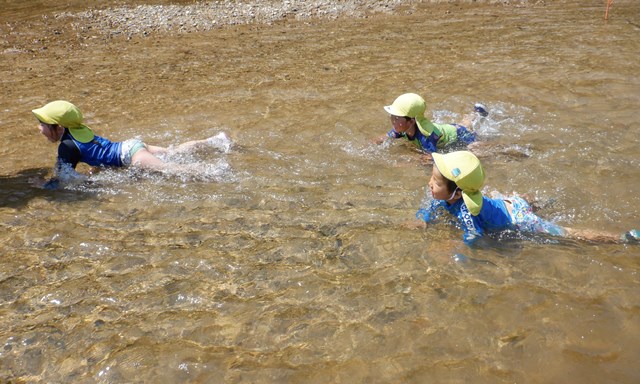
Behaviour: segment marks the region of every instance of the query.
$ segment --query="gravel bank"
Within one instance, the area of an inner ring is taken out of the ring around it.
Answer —
[[[442,0],[280,0],[251,0],[247,1],[219,0],[220,1],[201,2],[185,5],[142,5],[91,10],[79,12],[65,12],[56,17],[61,18],[72,18],[72,25],[77,30],[85,32],[90,31],[111,36],[145,36],[156,32],[185,33],[204,31],[228,25],[260,23],[267,24],[286,19],[302,20],[309,19],[334,19],[340,17],[350,17],[361,18],[376,14],[397,12],[400,7],[404,6],[408,9],[420,3],[482,3],[500,5],[524,5],[543,2],[543,0],[468,0],[464,1]]]
[[[58,18],[71,18],[74,28],[83,31],[90,30],[113,36],[123,35],[129,37],[137,35],[146,35],[156,32],[187,33],[208,30],[228,25],[259,23],[272,23],[280,20],[291,19],[300,20],[318,18],[336,18],[343,16],[363,18],[376,13],[391,13],[404,2],[400,0],[350,0],[346,1],[324,0],[307,1],[301,0],[266,1],[242,1],[225,0],[219,1],[196,3],[187,5],[143,5],[83,11],[75,13],[67,12],[60,14]]]

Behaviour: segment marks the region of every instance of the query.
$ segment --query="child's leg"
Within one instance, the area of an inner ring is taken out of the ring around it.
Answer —
[[[157,146],[147,145],[148,151],[152,154],[180,153],[187,152],[203,147],[208,146],[213,144],[209,137],[208,139],[196,140],[186,142],[179,145],[173,148],[169,148]]]
[[[603,231],[586,229],[577,229],[564,227],[567,237],[579,240],[583,240],[595,242],[610,243],[619,243],[623,242],[622,235]]]
[[[171,148],[162,147],[158,146],[146,145],[148,151],[152,154],[156,154],[177,153],[186,152],[205,145],[207,144],[207,139],[199,140],[191,141],[178,145],[177,147]]]
[[[190,141],[183,143],[179,145],[175,148],[174,147],[173,152],[179,153],[182,152],[187,152],[201,147],[206,146],[209,144],[209,139],[204,139],[202,140],[198,140]]]
[[[164,147],[148,145],[145,144],[147,150],[152,154],[164,154],[169,152],[169,149]]]
[[[464,116],[460,124],[461,125],[470,129],[473,130],[475,124],[478,119],[482,117],[487,117],[489,114],[487,110],[486,106],[480,103],[476,103],[474,106],[474,112],[468,114]]]
[[[509,199],[512,205],[510,211],[515,225],[521,230],[533,233],[543,233],[555,236],[560,236],[578,240],[607,243],[620,243],[625,242],[622,235],[604,231],[585,229],[578,229],[563,227],[549,221],[543,219],[533,213],[531,208],[523,198],[519,197],[514,197]]]
[[[165,163],[153,154],[159,152],[152,152],[147,148],[153,146],[149,146],[146,148],[142,148],[136,151],[131,158],[131,164],[135,166],[139,166],[145,168],[156,169],[160,169],[164,167]],[[159,147],[152,147],[155,148],[163,148]]]
[[[566,229],[552,222],[545,220],[534,214],[530,205],[526,200],[519,196],[514,196],[504,200],[508,202],[507,207],[512,219],[512,223],[516,226],[517,229],[523,232],[534,233],[542,233],[554,236],[565,236],[568,234]]]
[[[478,115],[474,113],[472,114],[468,114],[464,116],[460,123],[461,126],[468,127],[469,129],[473,129],[474,124],[478,116]]]
[[[451,124],[456,130],[457,137],[455,141],[448,144],[447,146],[450,148],[455,148],[461,146],[466,146],[468,149],[468,146],[476,141],[477,137],[476,133],[472,130],[470,130],[466,127],[458,124]]]

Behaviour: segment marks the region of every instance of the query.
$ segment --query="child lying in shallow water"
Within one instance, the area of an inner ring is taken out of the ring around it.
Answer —
[[[530,206],[523,198],[516,196],[505,199],[494,199],[484,196],[480,191],[484,184],[485,174],[480,162],[476,156],[468,151],[459,151],[446,154],[432,153],[434,163],[429,185],[433,198],[430,206],[417,212],[416,216],[421,222],[417,225],[424,227],[447,212],[453,216],[464,231],[463,239],[466,244],[471,245],[487,233],[508,230],[515,230],[520,232],[564,237],[589,241],[618,243],[627,242],[636,242],[640,240],[639,230],[632,230],[621,235],[602,231],[575,229],[557,225],[541,218],[533,213]]]
[[[81,177],[74,171],[78,163],[82,162],[94,167],[125,167],[134,166],[148,169],[161,170],[170,166],[156,156],[170,152],[178,153],[188,151],[214,143],[215,137],[202,140],[190,141],[182,144],[173,149],[163,147],[148,145],[138,139],[131,139],[121,142],[113,142],[105,138],[95,135],[93,131],[83,123],[83,116],[80,110],[70,102],[60,100],[49,103],[42,107],[32,111],[38,120],[40,132],[52,143],[60,143],[58,147],[58,155],[53,178],[45,184],[45,188],[56,188],[63,175],[67,177]]]
[[[485,117],[489,114],[481,103],[474,106],[475,113],[466,116],[461,124],[441,124],[433,123],[424,116],[426,108],[425,100],[419,95],[412,93],[407,93],[397,97],[391,105],[383,107],[389,114],[392,125],[392,129],[387,134],[376,139],[374,143],[381,144],[390,139],[398,139],[403,137],[413,143],[420,149],[427,154],[441,151],[446,147],[457,144],[468,145],[476,141],[476,133],[470,128],[478,117]]]

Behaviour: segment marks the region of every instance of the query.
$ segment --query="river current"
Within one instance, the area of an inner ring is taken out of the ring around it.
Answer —
[[[483,141],[496,150],[481,158],[488,178],[485,192],[527,193],[542,203],[539,215],[565,226],[622,232],[639,226],[640,5],[634,0],[614,2],[608,21],[603,20],[605,1],[469,2],[410,2],[390,12],[358,17],[287,19],[265,24],[232,25],[187,33],[157,31],[130,36],[82,29],[82,18],[68,18],[85,10],[84,2],[4,1],[0,17],[0,83],[0,129],[6,142],[0,149],[0,382],[97,383],[428,383],[637,383],[640,379],[640,246],[535,238],[509,238],[473,250],[463,245],[460,231],[444,223],[413,231],[403,226],[428,199],[429,169],[406,141],[376,147],[370,140],[389,131],[389,118],[383,108],[404,92],[420,93],[427,101],[427,116],[438,122],[457,122],[480,101],[491,111],[476,127]],[[101,135],[117,141],[137,137],[152,145],[175,145],[188,140],[217,136],[213,146],[167,158],[185,172],[151,174],[130,170],[105,170],[83,183],[52,191],[40,188],[55,162],[56,148],[39,133],[31,110],[55,99],[66,99],[81,107],[88,125]],[[135,7],[140,1],[100,1],[97,7]]]

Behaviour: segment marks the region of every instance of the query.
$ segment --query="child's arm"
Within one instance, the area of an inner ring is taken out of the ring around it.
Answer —
[[[380,145],[390,139],[391,138],[387,135],[384,135],[379,137],[371,139],[371,141],[373,144]]]
[[[58,189],[61,184],[71,184],[81,182],[88,180],[87,176],[84,175],[77,172],[71,164],[65,162],[60,159],[59,158],[54,169],[54,176],[43,184],[42,187],[49,190]]]
[[[401,224],[401,227],[407,229],[411,230],[426,229],[427,225],[425,221],[417,219],[413,219],[405,222]]]
[[[403,136],[402,134],[398,133],[392,128],[391,130],[386,133],[388,134],[379,137],[372,140],[372,142],[379,145],[384,143],[389,140],[393,139],[397,139]]]
[[[400,225],[404,228],[412,230],[421,229],[425,229],[429,223],[435,221],[440,215],[438,208],[439,208],[441,204],[439,200],[432,200],[430,204],[427,208],[421,208],[417,211],[413,220],[410,220],[403,223]]]
[[[429,205],[425,208],[421,208],[416,212],[415,216],[416,220],[422,222],[422,228],[426,228],[428,224],[435,222],[447,212],[445,206],[446,206],[446,202],[442,200],[431,199]]]

